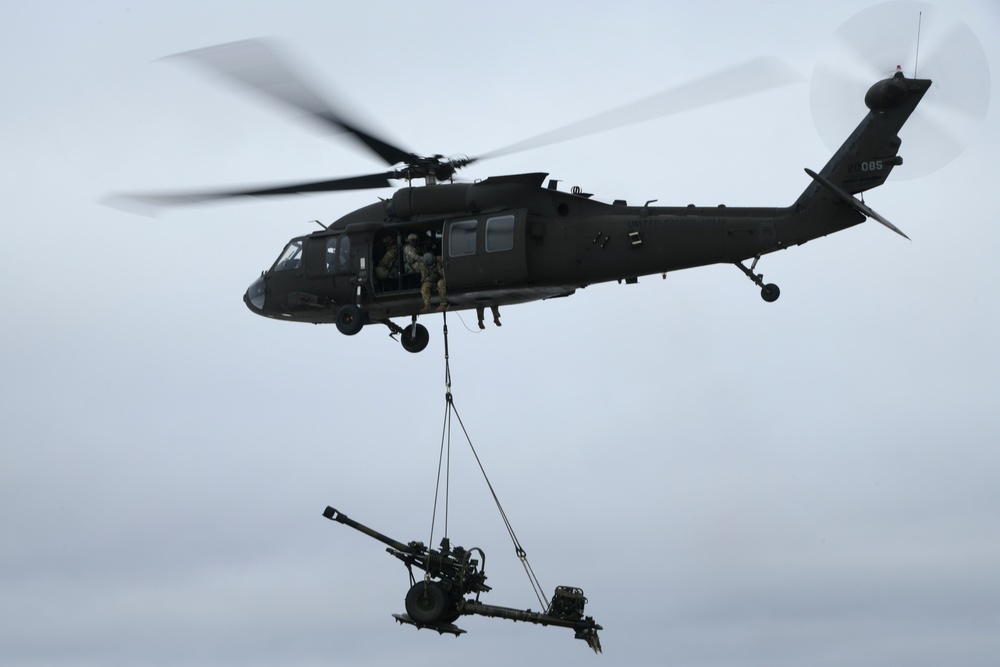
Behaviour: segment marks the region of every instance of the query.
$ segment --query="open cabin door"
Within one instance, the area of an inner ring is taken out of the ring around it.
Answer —
[[[444,268],[449,289],[464,288],[490,287],[500,284],[507,286],[519,284],[527,281],[526,239],[525,224],[526,212],[522,210],[446,221],[444,231]]]

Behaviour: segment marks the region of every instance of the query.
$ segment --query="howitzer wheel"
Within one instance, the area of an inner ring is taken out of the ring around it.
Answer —
[[[449,623],[455,620],[458,615],[449,603],[450,597],[439,582],[433,581],[419,581],[410,588],[405,599],[405,607],[409,617],[418,623],[431,625],[445,622]]]

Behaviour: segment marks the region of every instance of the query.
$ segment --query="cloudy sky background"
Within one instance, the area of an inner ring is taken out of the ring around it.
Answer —
[[[346,339],[334,327],[285,324],[250,315],[240,297],[288,240],[392,191],[368,191],[180,209],[150,220],[99,205],[106,193],[319,179],[379,170],[372,157],[188,66],[162,56],[249,37],[279,37],[321,90],[363,112],[367,123],[416,153],[478,154],[760,55],[780,57],[808,80],[839,26],[875,3],[775,1],[750,3],[475,3],[197,2],[8,3],[0,27],[3,226],[0,272],[6,287],[0,374],[0,663],[13,666],[184,665],[578,664],[681,665],[993,665],[1000,650],[1000,464],[996,157],[1000,144],[996,103],[963,155],[926,178],[905,180],[905,165],[865,201],[912,236],[911,243],[872,223],[763,259],[758,269],[783,288],[780,301],[768,305],[735,267],[711,267],[587,289],[568,299],[504,309],[502,327],[479,332],[468,312],[448,317],[454,401],[547,595],[560,584],[583,587],[603,631],[604,657],[595,657],[566,630],[470,617],[459,640],[393,624],[408,586],[406,571],[379,543],[320,516],[327,504],[398,539],[427,541],[445,403],[441,318],[426,318],[433,340],[423,354],[408,355],[378,327]],[[542,170],[605,201],[781,206],[791,203],[831,154],[815,130],[808,82],[712,107],[475,165],[466,178]],[[492,604],[538,608],[469,451],[455,448],[449,533],[455,543],[485,549]],[[998,73],[1000,9],[988,0],[966,0],[948,4],[976,33]],[[937,80],[927,99],[954,94],[966,82]],[[911,35],[916,19],[906,13],[885,31]],[[865,114],[861,79],[848,126]],[[906,128],[902,156],[920,146]]]

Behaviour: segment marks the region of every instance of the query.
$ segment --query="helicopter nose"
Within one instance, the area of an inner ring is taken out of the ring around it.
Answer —
[[[244,296],[244,301],[249,309],[258,314],[262,314],[265,298],[265,283],[264,276],[260,275],[249,287]]]

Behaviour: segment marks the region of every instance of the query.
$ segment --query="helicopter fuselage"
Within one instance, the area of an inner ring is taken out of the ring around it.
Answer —
[[[607,205],[586,195],[542,187],[545,173],[494,177],[476,184],[446,184],[400,189],[391,199],[356,210],[325,229],[291,241],[274,265],[253,284],[244,299],[253,312],[277,319],[316,323],[334,322],[338,308],[349,303],[359,308],[366,323],[417,315],[426,309],[420,290],[427,276],[407,265],[401,249],[414,234],[421,254],[440,258],[446,293],[444,300],[433,289],[435,309],[445,300],[449,310],[495,307],[568,295],[591,284],[613,281],[632,283],[642,276],[719,263],[736,263],[804,241],[794,208],[669,207],[629,206],[620,201]],[[845,207],[841,215],[811,221],[809,238],[831,233],[865,220]],[[388,263],[382,260],[394,248],[394,255]]]

